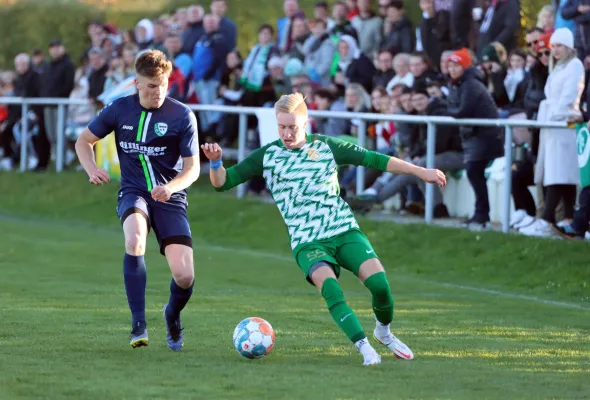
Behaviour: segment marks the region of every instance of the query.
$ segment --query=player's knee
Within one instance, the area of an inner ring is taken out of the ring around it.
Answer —
[[[338,282],[335,278],[327,278],[323,283],[321,291],[322,296],[325,300],[328,307],[330,309],[336,305],[345,301],[342,289]]]
[[[370,291],[374,298],[384,303],[388,303],[393,300],[389,283],[386,276],[384,272],[379,272],[379,273],[372,275],[365,280],[365,285]]]
[[[137,234],[133,234],[135,235],[130,235],[125,238],[125,248],[127,253],[131,255],[137,256],[145,254],[145,243],[146,241],[144,236]]]
[[[191,268],[191,270],[184,270],[179,272],[173,273],[173,276],[175,281],[178,286],[184,289],[186,289],[190,287],[193,283],[194,279],[194,273]]]

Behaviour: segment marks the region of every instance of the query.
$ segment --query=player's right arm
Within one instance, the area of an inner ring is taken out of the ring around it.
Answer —
[[[245,159],[236,165],[226,169],[221,165],[222,153],[221,147],[216,143],[206,143],[201,146],[205,155],[210,161],[210,181],[217,191],[227,191],[247,181],[256,176],[261,176],[263,172],[262,163],[266,147],[260,148],[254,151]]]
[[[97,185],[101,185],[110,182],[110,178],[107,172],[96,165],[94,150],[94,145],[101,139],[105,137],[116,128],[116,117],[114,109],[110,104],[103,109],[80,135],[76,142],[75,147],[78,158],[82,166],[88,175],[90,182]]]

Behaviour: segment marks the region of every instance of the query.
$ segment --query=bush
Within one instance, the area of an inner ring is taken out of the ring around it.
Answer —
[[[46,49],[49,42],[56,38],[62,38],[75,64],[88,46],[87,27],[88,20],[98,19],[115,24],[121,28],[132,29],[139,20],[146,17],[151,18],[164,13],[169,13],[179,7],[200,3],[208,12],[210,0],[164,0],[166,5],[158,12],[151,10],[145,12],[132,7],[135,0],[117,0],[117,7],[101,8],[83,1],[73,0],[19,0],[11,5],[0,6],[0,44],[0,68],[13,68],[13,59],[19,52],[29,52],[35,48]],[[244,56],[256,42],[258,27],[265,22],[276,26],[276,20],[282,16],[282,1],[278,0],[269,1],[251,0],[230,0],[229,17],[233,19],[238,28],[238,46]],[[537,12],[550,0],[521,0],[522,6],[521,21],[524,26],[533,26],[536,22]],[[414,23],[418,22],[421,16],[417,0],[406,0],[407,14]],[[298,0],[307,16],[313,16],[313,6],[317,0]]]

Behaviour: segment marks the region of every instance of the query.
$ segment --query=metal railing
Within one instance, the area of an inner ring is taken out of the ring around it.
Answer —
[[[358,146],[366,147],[367,129],[367,121],[384,121],[403,122],[413,124],[427,124],[427,145],[426,168],[435,168],[436,125],[504,127],[505,131],[504,153],[505,159],[505,168],[502,219],[502,231],[507,233],[509,229],[511,198],[512,156],[513,128],[517,127],[538,128],[567,128],[567,124],[563,122],[542,122],[527,120],[489,119],[457,119],[450,117],[439,117],[411,116],[368,113],[323,111],[309,110],[310,117],[315,117],[345,119],[360,119],[360,125],[358,131]],[[65,110],[66,105],[88,105],[87,101],[47,98],[30,98],[0,97],[0,104],[20,104],[22,108],[22,115],[27,115],[29,105],[57,105],[58,109],[56,155],[56,171],[60,173],[63,169]],[[247,116],[256,114],[259,109],[250,107],[188,104],[188,107],[194,111],[214,111],[239,115],[238,163],[247,157]],[[433,184],[427,184],[425,196],[425,224],[431,224],[433,220],[434,200]],[[358,167],[357,172],[357,195],[363,191],[365,182],[364,167]],[[27,146],[21,146],[21,160],[20,171],[26,171]],[[240,199],[245,195],[246,188],[243,184],[238,187],[237,195]],[[23,120],[23,135],[28,133],[27,118]],[[22,143],[26,143],[26,137],[22,137]]]

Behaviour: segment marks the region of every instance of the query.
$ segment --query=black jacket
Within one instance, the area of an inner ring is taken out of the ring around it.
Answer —
[[[182,35],[182,40],[183,44],[181,52],[192,56],[194,51],[194,47],[201,37],[201,36],[205,34],[204,28],[202,22],[197,22],[188,26]]]
[[[387,49],[391,50],[394,54],[401,53],[407,53],[409,54],[413,52],[415,48],[415,32],[411,22],[404,15],[400,20],[393,24],[391,31],[382,39],[381,48]]]
[[[475,68],[468,68],[459,80],[451,83],[450,92],[447,98],[448,109],[447,115],[460,119],[464,118],[495,119],[499,118],[498,110],[490,94],[482,82],[478,79],[479,73]],[[502,129],[498,127],[462,126],[459,129],[465,156],[465,162],[492,160],[503,155]]]
[[[520,9],[517,0],[498,0],[490,25],[487,32],[479,32],[477,43],[477,58],[481,59],[483,51],[487,45],[493,42],[500,42],[505,48],[508,53],[515,49],[517,44],[517,36],[520,25]],[[485,20],[485,13],[481,20]]]
[[[95,99],[103,93],[106,79],[106,74],[108,71],[109,66],[105,62],[105,65],[101,69],[97,70],[93,70],[90,74],[88,78],[88,82],[89,86],[88,91],[88,98]]]
[[[365,55],[361,53],[360,57],[353,60],[346,69],[345,75],[350,83],[358,83],[362,85],[369,94],[372,90],[373,84],[373,76],[376,69],[373,62]]]
[[[436,130],[435,154],[439,154],[447,152],[462,152],[463,150],[458,127],[451,125],[437,125]],[[421,157],[426,155],[427,129],[427,125],[420,124],[417,132],[418,138],[412,141],[414,146],[410,152],[412,158],[417,156]],[[448,115],[448,109],[447,104],[444,100],[436,98],[432,98],[425,112],[425,116],[444,116]]]
[[[340,36],[347,35],[352,36],[357,42],[358,44],[358,34],[356,30],[348,20],[343,23],[343,24],[339,25],[335,25],[330,31],[330,35]]]
[[[14,83],[14,95],[17,97],[25,97],[32,98],[39,97],[41,86],[41,75],[36,71],[32,65],[24,75],[18,75]],[[9,110],[10,118],[14,118],[19,119],[22,114],[22,109],[20,105],[16,105],[13,107],[9,105]],[[32,109],[38,116],[42,114],[42,106],[36,105],[32,106]]]
[[[43,71],[40,97],[68,98],[74,87],[75,68],[68,54],[61,58],[50,62],[44,72]]]
[[[386,88],[387,84],[393,79],[396,73],[393,69],[387,70],[389,71],[384,72],[380,70],[377,70],[373,78],[373,88],[382,87],[382,88]]]
[[[459,49],[465,47],[469,47],[469,36],[472,22],[472,10],[475,6],[475,0],[453,0],[450,18],[451,20],[450,26],[451,30],[451,40],[453,49]]]
[[[581,14],[578,10],[578,7],[582,5],[590,5],[590,0],[568,0],[561,10],[563,18],[569,20],[575,20],[575,40],[574,44],[576,49],[582,58],[590,53],[590,13]]]
[[[450,25],[450,13],[447,11],[438,11],[433,18],[423,18],[419,24],[421,41],[424,51],[436,66],[440,65],[441,52],[452,49]]]
[[[545,99],[545,95],[544,90],[549,73],[548,67],[543,65],[541,62],[537,61],[530,70],[525,79],[527,85],[524,97],[524,108],[528,119],[536,119],[537,114],[541,101]]]

